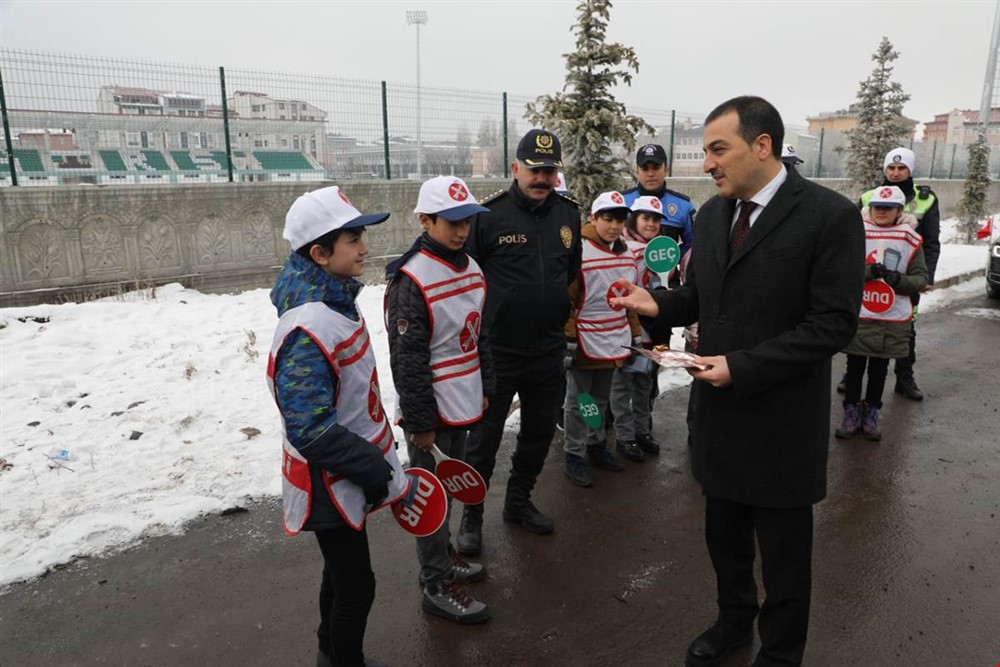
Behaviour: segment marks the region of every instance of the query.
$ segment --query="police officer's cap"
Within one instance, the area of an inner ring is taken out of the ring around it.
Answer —
[[[559,140],[553,133],[543,130],[534,129],[525,134],[519,142],[516,153],[517,160],[521,161],[530,169],[549,167],[562,168],[561,147]]]

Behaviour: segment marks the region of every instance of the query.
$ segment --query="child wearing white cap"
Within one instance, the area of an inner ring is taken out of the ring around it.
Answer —
[[[886,153],[883,163],[884,180],[880,187],[895,186],[901,190],[905,198],[904,212],[912,215],[916,220],[915,230],[922,238],[928,274],[928,287],[934,284],[936,267],[940,253],[940,210],[937,196],[928,185],[915,185],[913,178],[916,162],[914,151],[904,147],[896,147]],[[915,382],[914,367],[916,360],[916,332],[915,319],[911,322],[908,354],[896,360],[894,369],[896,378],[894,391],[912,400],[923,401],[923,394]],[[875,188],[862,194],[859,203],[859,208],[865,209],[879,188]],[[916,293],[910,296],[916,315],[920,294]],[[838,391],[843,391],[843,379],[838,386]]]
[[[285,531],[292,536],[303,530],[315,532],[324,561],[319,598],[321,622],[318,631],[317,665],[382,665],[363,655],[365,627],[376,589],[364,519],[369,513],[399,499],[406,492],[406,483],[380,395],[375,359],[365,323],[356,305],[368,249],[363,237],[364,227],[386,221],[388,213],[361,214],[337,185],[305,193],[293,203],[286,216],[284,235],[293,248],[270,294],[279,316],[268,362],[268,381],[282,418],[284,433],[282,470]]]
[[[610,299],[620,293],[619,281],[637,282],[636,263],[622,236],[630,211],[621,192],[607,192],[598,196],[592,205],[588,223],[582,229],[582,261],[579,273],[569,288],[571,314],[564,330],[573,352],[568,376],[564,408],[565,452],[565,474],[576,486],[587,487],[594,485],[590,465],[618,473],[625,468],[607,447],[606,434],[601,426],[590,428],[580,411],[603,416],[607,410],[614,371],[631,356],[627,346],[640,341],[641,328],[635,314],[610,305]],[[593,403],[579,398],[584,394],[593,399]]]
[[[473,217],[489,210],[477,204],[464,180],[451,176],[437,176],[422,183],[415,212],[424,230],[407,253],[387,266],[386,319],[393,376],[398,397],[397,415],[404,430],[411,466],[435,471],[435,460],[430,450],[436,445],[449,458],[464,459],[469,427],[481,419],[494,386],[491,357],[482,320],[486,286],[481,268],[464,250]],[[416,539],[422,590],[422,608],[427,612],[461,624],[479,624],[491,618],[487,605],[471,596],[464,585],[484,579],[484,566],[461,559],[451,544],[448,518],[435,534]]]
[[[920,236],[911,228],[915,220],[903,211],[906,202],[904,193],[897,186],[883,186],[876,189],[864,214],[866,235],[866,263],[864,294],[856,335],[845,351],[848,356],[843,419],[834,436],[841,439],[849,438],[861,431],[868,440],[881,440],[880,417],[883,392],[890,359],[906,357],[913,306],[908,296],[917,293],[927,284],[927,270]],[[868,382],[863,401],[862,384],[867,367]]]
[[[659,454],[660,446],[650,433],[651,394],[655,378],[656,369],[650,361],[641,355],[633,354],[628,363],[615,370],[611,391],[610,405],[615,422],[617,449],[624,457],[634,461],[643,461],[646,453]],[[634,259],[639,279],[637,284],[648,290],[663,289],[662,281],[659,275],[645,265],[645,249],[650,240],[664,233],[662,225],[662,202],[656,196],[640,196],[633,203],[623,236]],[[652,348],[652,339],[643,328],[640,334],[642,347]]]

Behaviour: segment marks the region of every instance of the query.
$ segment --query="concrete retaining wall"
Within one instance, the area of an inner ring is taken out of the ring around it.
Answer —
[[[7,188],[0,192],[0,307],[86,299],[143,286],[177,281],[208,292],[235,291],[270,285],[290,249],[281,235],[285,213],[293,200],[303,192],[329,183],[208,184],[207,185]],[[418,229],[412,210],[420,184],[406,181],[369,181],[344,184],[344,190],[361,211],[389,210],[393,215],[388,222],[369,229],[368,238],[371,252],[366,281],[379,282],[386,258],[401,253],[410,245]],[[670,188],[687,193],[698,205],[715,194],[715,185],[707,178],[680,178],[669,181]],[[962,189],[962,181],[930,181],[942,200],[942,217],[952,217]],[[475,194],[481,197],[507,186],[507,180],[476,180],[469,182]],[[827,179],[820,182],[855,198],[858,194],[845,179]],[[1000,183],[991,183],[990,198],[994,211],[1000,203]]]

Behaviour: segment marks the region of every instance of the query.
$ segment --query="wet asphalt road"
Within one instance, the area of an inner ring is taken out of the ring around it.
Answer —
[[[816,510],[813,608],[806,665],[993,666],[1000,658],[1000,321],[960,315],[967,308],[999,309],[1000,303],[978,296],[940,312],[921,315],[917,378],[928,399],[920,405],[886,392],[882,444],[831,441],[829,496]],[[498,517],[507,474],[499,474],[488,500],[484,556],[490,577],[470,588],[492,606],[494,619],[482,627],[460,627],[421,612],[414,544],[384,512],[370,524],[378,591],[367,634],[367,652],[394,667],[442,665],[523,666],[683,665],[686,644],[714,619],[714,579],[703,541],[703,499],[690,474],[683,434],[687,389],[673,391],[657,403],[655,433],[666,446],[660,456],[616,474],[597,471],[594,489],[575,488],[562,476],[558,435],[536,492],[536,503],[556,519],[556,534],[542,538],[503,524]],[[184,536],[156,538],[115,557],[81,561],[38,580],[10,587],[0,598],[0,662],[4,667],[96,665],[236,665],[259,666],[312,665],[320,557],[311,535],[288,539],[280,531],[278,503],[265,500],[236,515],[195,520]],[[758,641],[726,662],[729,667],[750,663]],[[835,378],[844,360],[836,359]]]

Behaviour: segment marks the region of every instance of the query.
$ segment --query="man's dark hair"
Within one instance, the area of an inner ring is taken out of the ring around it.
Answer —
[[[772,154],[780,161],[784,135],[783,121],[777,109],[765,99],[755,96],[739,96],[726,101],[715,108],[708,116],[705,121],[706,125],[727,113],[735,110],[739,119],[739,134],[748,145],[752,145],[753,141],[762,134],[766,134],[770,136],[772,144]]]
[[[364,228],[357,229],[339,229],[331,231],[312,241],[304,245],[294,252],[311,261],[313,261],[310,255],[311,246],[319,245],[332,254],[337,241],[343,233],[355,233],[360,235]]]

